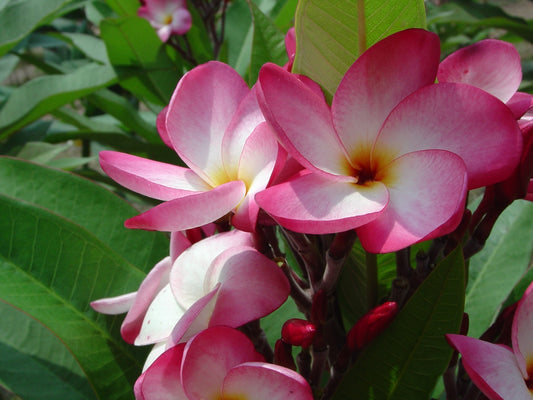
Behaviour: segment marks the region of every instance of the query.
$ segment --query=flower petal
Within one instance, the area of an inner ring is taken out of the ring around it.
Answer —
[[[252,343],[244,334],[234,329],[222,326],[217,326],[201,332],[189,341],[185,349],[181,372],[181,379],[187,396],[191,399],[213,399],[220,398],[224,378],[232,367],[250,361],[263,361],[261,356],[256,352]]]
[[[388,201],[388,196],[387,188],[381,182],[370,182],[364,186],[348,182],[341,182],[328,179],[318,174],[308,173],[262,191],[256,195],[256,200],[260,206],[284,227],[299,232],[316,234],[331,233],[349,230],[367,223],[376,218],[386,206]]]
[[[134,341],[134,345],[144,345],[156,343],[167,339],[170,335],[174,327],[185,311],[179,305],[176,301],[168,283],[155,297],[151,302],[145,314],[141,328]]]
[[[204,239],[196,243],[179,256],[173,266],[170,275],[170,284],[175,297],[178,302],[184,309],[188,309],[199,299],[213,289],[210,286],[206,291],[204,285],[205,277],[213,262],[222,252],[232,247],[249,246],[254,246],[253,235],[237,230],[227,232],[221,233]]]
[[[240,103],[250,90],[239,74],[228,65],[216,61],[212,61],[195,68],[184,75],[180,81],[171,99],[167,113],[166,125],[169,136],[173,146],[185,163],[207,182],[215,186],[227,181],[222,163],[222,143],[223,137]]]
[[[402,99],[419,88],[434,82],[437,72],[440,55],[440,44],[437,35],[421,29],[409,29],[394,34],[380,41],[363,53],[348,70],[341,81],[332,101],[332,112],[335,129],[354,163],[362,157],[367,157],[378,132],[389,113]]]
[[[512,44],[500,40],[486,39],[456,51],[442,61],[439,67],[437,78],[439,82],[453,82],[464,83],[478,87],[497,97],[503,102],[507,102],[517,90],[522,79],[522,73],[520,55]]]
[[[525,292],[517,307],[513,320],[512,331],[512,346],[518,363],[525,378],[529,377],[533,377],[533,338],[531,334],[533,331],[533,284],[531,284]]]
[[[531,400],[531,394],[527,388],[513,353],[508,347],[494,344],[465,336],[448,334],[447,333],[446,338],[451,345],[462,355],[463,364],[470,377],[476,386],[491,400],[505,400],[509,399],[518,400]]]
[[[172,149],[173,149],[173,147],[169,137],[168,132],[166,128],[166,117],[168,109],[168,106],[165,106],[157,116],[156,121],[156,126],[159,134],[162,140],[166,145]]]
[[[259,95],[259,102],[266,119],[273,128],[280,141],[287,151],[304,166],[313,171],[320,170],[330,174],[339,175],[351,175],[352,171],[344,149],[332,125],[330,110],[323,98],[318,95],[296,76],[276,65],[268,63],[261,68],[259,75],[260,90]]]
[[[467,189],[467,179],[466,168],[461,158],[450,152],[439,150],[427,150],[407,154],[395,160],[378,172],[380,179],[388,188],[390,197],[388,205],[384,212],[371,222],[357,229],[358,236],[365,250],[375,253],[384,253],[396,251],[420,241],[440,226],[446,223],[452,218],[456,218],[455,225],[449,226],[450,232],[458,225],[462,214],[457,215],[458,209],[463,208]]]
[[[244,398],[258,400],[313,400],[313,395],[310,386],[304,378],[294,371],[277,365],[258,362],[248,362],[239,365],[231,369],[224,380],[222,392],[223,392],[223,398]]]
[[[100,164],[105,173],[118,183],[127,188],[141,194],[160,200],[168,200],[184,196],[199,191],[205,191],[211,189],[199,176],[189,169],[170,164],[163,163],[123,153],[111,151],[103,151],[99,153]]]
[[[419,150],[434,149],[448,150],[460,156],[464,161],[467,167],[469,183],[469,189],[489,185],[503,180],[509,176],[518,163],[522,149],[522,137],[514,117],[508,107],[493,96],[475,87],[463,84],[444,83],[427,86],[418,90],[402,101],[391,113],[385,122],[374,146],[373,161],[384,163],[403,154]]]
[[[90,304],[93,309],[98,312],[104,314],[111,315],[115,315],[125,313],[130,309],[135,300],[137,292],[133,292],[122,295],[114,297],[109,298],[105,298],[93,301]]]
[[[185,345],[186,344],[182,344],[169,349],[159,356],[143,374],[138,379],[135,385],[135,395],[137,400],[166,400],[170,399],[177,400],[189,400],[183,390],[180,380],[180,366],[182,361]]]
[[[238,229],[254,233],[259,209],[254,197],[256,193],[266,188],[271,178],[276,162],[278,153],[279,145],[273,134],[269,125],[265,121],[256,128],[246,141],[240,160],[238,172],[238,179],[246,182],[248,190],[246,196],[236,210],[232,218],[232,224]]]
[[[241,181],[232,181],[216,187],[211,190],[186,196],[165,202],[155,207],[136,217],[126,220],[125,225],[127,228],[165,231],[180,231],[204,225],[217,220],[232,211],[242,200],[246,192],[245,184]]]

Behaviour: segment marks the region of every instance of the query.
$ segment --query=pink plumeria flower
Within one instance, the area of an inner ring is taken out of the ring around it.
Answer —
[[[138,16],[148,20],[152,26],[157,30],[157,34],[163,42],[166,42],[172,34],[182,35],[188,32],[192,24],[192,18],[190,13],[187,8],[186,0],[145,0],[144,4],[138,10]]]
[[[531,400],[533,396],[533,337],[531,333],[533,329],[533,283],[528,288],[518,305],[514,315],[511,334],[512,342],[512,349],[504,345],[491,343],[461,335],[450,334],[446,335],[448,342],[461,354],[464,367],[475,385],[491,400]]]
[[[224,326],[216,326],[200,332],[188,342],[172,347],[165,352],[140,376],[135,385],[135,395],[137,400],[171,399],[176,400],[220,399],[288,400],[312,400],[313,396],[309,385],[305,379],[290,369],[264,362],[264,358],[255,351],[253,343],[241,332]]]
[[[533,95],[517,91],[522,79],[522,71],[519,53],[512,44],[500,40],[486,39],[461,49],[451,54],[440,63],[437,78],[439,82],[455,82],[464,83],[478,87],[497,97],[508,105],[517,119],[521,118],[533,105]]]
[[[255,89],[250,90],[242,78],[228,65],[218,62],[209,62],[190,71],[179,82],[164,116],[164,123],[159,119],[158,127],[164,141],[172,146],[179,156],[191,169],[154,161],[122,153],[106,151],[100,153],[100,163],[105,172],[119,184],[142,194],[165,202],[136,217],[127,220],[125,225],[130,228],[166,231],[180,231],[213,222],[233,212],[232,224],[239,229],[254,232],[259,208],[254,199],[254,194],[266,187],[276,164],[279,146],[257,104]]]
[[[295,76],[270,63],[263,67],[259,75],[261,106],[267,120],[273,127],[282,145],[307,170],[289,181],[266,189],[255,196],[260,206],[282,225],[294,231],[317,234],[332,233],[357,228],[357,234],[366,250],[377,253],[394,251],[420,241],[440,236],[453,230],[461,220],[467,190],[504,180],[517,165],[522,147],[520,130],[509,108],[495,97],[473,86],[454,83],[434,84],[439,63],[440,48],[438,36],[424,30],[412,29],[394,34],[371,47],[351,66],[338,86],[330,108],[319,95]]]

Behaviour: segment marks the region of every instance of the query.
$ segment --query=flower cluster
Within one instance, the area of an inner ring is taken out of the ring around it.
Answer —
[[[155,344],[134,390],[138,399],[175,398],[181,399],[280,398],[312,399],[325,365],[334,366],[337,355],[348,361],[352,352],[361,350],[390,323],[399,305],[390,301],[367,314],[349,333],[327,334],[332,315],[331,299],[341,265],[356,237],[370,254],[391,252],[454,232],[463,220],[467,191],[482,187],[513,186],[513,198],[526,197],[532,174],[530,96],[516,92],[521,79],[520,59],[512,46],[490,40],[455,53],[441,63],[438,36],[421,29],[411,29],[391,35],[365,51],[347,71],[329,105],[317,83],[291,72],[291,61],[283,68],[273,64],[264,65],[252,89],[229,65],[213,61],[195,68],[182,77],[168,106],[158,116],[157,127],[164,142],[175,151],[186,167],[162,163],[108,150],[100,153],[101,167],[113,180],[138,193],[164,202],[125,222],[127,227],[171,232],[171,254],[154,267],[134,294],[93,302],[93,308],[106,313],[128,312],[121,329],[124,340],[137,345]],[[249,327],[284,303],[290,294],[307,319],[291,319],[284,327],[274,355],[267,350],[257,353],[262,330]],[[314,359],[309,372],[299,364],[303,377],[295,372],[290,346],[330,351],[329,356]],[[286,264],[277,239],[280,231],[297,255],[303,272],[298,274]],[[289,59],[294,57],[294,36],[287,36]],[[462,340],[451,336],[449,340],[462,352]],[[168,24],[159,34],[164,41],[172,27]],[[308,245],[316,239],[321,246]]]

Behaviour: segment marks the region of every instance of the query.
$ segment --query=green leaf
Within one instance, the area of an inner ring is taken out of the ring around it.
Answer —
[[[17,65],[19,61],[18,57],[14,55],[10,54],[8,54],[0,58],[0,82],[2,82],[10,75]]]
[[[73,0],[49,0],[45,1],[39,0],[25,0],[23,1],[10,1],[4,8],[0,9],[0,25],[3,29],[0,29],[0,57],[6,53],[32,31],[39,26],[48,22],[65,5]]]
[[[92,60],[97,61],[103,64],[109,64],[109,60],[107,54],[104,42],[100,39],[94,36],[86,34],[78,33],[73,33],[63,32],[59,37],[65,39],[83,53],[87,57]]]
[[[86,374],[98,398],[106,399],[132,399],[132,384],[139,375],[143,357],[138,355],[116,335],[110,335],[110,330],[116,332],[122,317],[106,317],[91,310],[89,302],[95,299],[135,291],[145,274],[128,263],[85,229],[47,210],[15,198],[0,195],[0,213],[4,216],[0,220],[0,298],[36,319],[57,335],[73,354]]]
[[[320,84],[325,92],[327,98],[331,100],[342,77],[348,69],[363,51],[378,41],[398,31],[409,28],[425,28],[425,9],[423,0],[392,0],[385,2],[381,0],[334,0],[326,2],[319,0],[301,0],[298,5],[295,20],[297,50],[292,72],[306,75]]]
[[[285,49],[285,34],[279,30],[276,26],[252,1],[248,0],[248,2],[252,15],[254,29],[252,50],[250,66],[250,70],[248,82],[250,86],[256,82],[260,68],[267,62],[272,62],[281,66],[288,61]]]
[[[139,0],[105,0],[108,6],[112,8],[119,16],[133,16],[137,15],[137,11],[140,6]]]
[[[181,67],[177,62],[178,57],[173,49],[162,43],[155,30],[145,19],[138,17],[125,17],[118,19],[103,20],[100,26],[101,36],[105,43],[109,59],[118,74],[120,84],[126,89],[150,102],[161,105],[167,105],[181,75]]]
[[[499,311],[502,303],[507,298],[530,264],[533,245],[533,203],[525,201],[516,201],[505,210],[497,221],[482,251],[471,258],[469,266],[469,277],[465,302],[465,310],[469,315],[469,336],[478,337],[488,328]]]
[[[0,376],[2,383],[25,400],[70,399],[68,400],[96,399],[95,395],[77,361],[60,340],[41,324],[29,316],[5,303],[0,300],[0,315],[2,315],[2,327],[0,331]]]
[[[117,78],[111,67],[94,64],[89,64],[69,74],[44,76],[33,79],[22,86],[14,90],[4,106],[0,111],[0,140],[5,138],[22,127],[55,109],[106,86],[113,84]]]
[[[333,398],[337,400],[354,398],[378,400],[385,399],[411,400],[428,399],[438,378],[446,368],[452,354],[452,349],[446,342],[443,334],[458,332],[462,320],[464,292],[464,268],[461,249],[457,249],[441,262],[417,290],[386,331],[377,337],[363,352],[345,376]]]
[[[124,220],[138,214],[136,210],[123,200],[102,187],[85,179],[69,173],[41,166],[13,158],[0,157],[0,193],[41,206],[70,220],[88,230],[123,258],[144,271],[151,269],[159,260],[168,255],[168,239],[161,233],[125,229]]]

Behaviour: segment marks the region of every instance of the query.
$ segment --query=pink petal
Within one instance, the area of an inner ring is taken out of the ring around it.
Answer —
[[[520,92],[516,92],[506,104],[512,111],[516,119],[518,119],[521,117],[529,110],[533,107],[533,95],[528,93]]]
[[[254,249],[248,248],[234,249],[232,255],[225,260],[218,279],[221,284],[218,293],[216,304],[209,325],[224,325],[237,327],[256,319],[266,316],[284,303],[290,292],[290,286],[287,279],[276,263]]]
[[[289,61],[293,60],[295,56],[296,50],[296,40],[295,29],[296,28],[292,27],[287,31],[285,38],[285,42],[286,52],[289,59]]]
[[[153,300],[164,287],[168,284],[170,269],[172,265],[170,257],[167,257],[156,264],[148,274],[141,284],[134,302],[128,312],[121,326],[121,334],[124,340],[129,343],[134,343],[141,330],[142,324],[146,314]]]
[[[184,352],[185,344],[182,344],[169,349],[156,359],[146,371],[139,378],[135,385],[135,395],[137,400],[141,399],[152,400],[189,400],[182,388],[180,380],[180,368]]]
[[[188,32],[192,25],[192,17],[189,11],[185,7],[181,7],[175,10],[172,16],[173,17],[171,25],[172,32],[178,35],[182,35]]]
[[[103,314],[114,315],[121,314],[127,312],[131,307],[135,300],[137,292],[134,292],[110,298],[105,298],[93,301],[90,304],[93,309],[98,312]]]
[[[296,76],[273,64],[267,64],[261,68],[259,75],[260,90],[259,95],[259,102],[266,119],[272,126],[281,143],[293,157],[304,166],[313,171],[320,170],[333,175],[351,175],[352,171],[344,149],[333,127],[330,112],[326,102]]]
[[[518,89],[522,78],[520,55],[513,45],[507,42],[491,39],[487,39],[461,49],[451,54],[440,64],[437,78],[439,82],[452,82],[465,83],[482,89],[497,97],[504,102],[508,101]]]
[[[463,84],[443,83],[424,87],[406,98],[394,109],[385,122],[374,146],[373,153],[374,162],[384,163],[403,154],[419,150],[434,149],[448,150],[462,157],[467,167],[469,183],[469,189],[489,185],[503,180],[509,176],[519,161],[522,148],[522,138],[517,124],[509,108],[496,98],[477,88]]]
[[[231,247],[250,246],[254,246],[253,235],[237,230],[227,232],[221,233],[204,239],[183,252],[177,259],[170,274],[170,284],[173,292],[178,302],[184,309],[188,309],[199,299],[212,290],[212,287],[205,288],[204,283],[206,274],[214,260],[223,252]]]
[[[172,32],[172,29],[170,25],[163,25],[158,28],[153,25],[158,25],[158,23],[153,21],[152,25],[157,28],[157,33],[160,38],[162,42],[166,42],[169,39]]]
[[[531,394],[527,388],[513,353],[508,347],[494,344],[465,336],[448,334],[446,337],[448,341],[462,356],[463,364],[470,377],[476,386],[491,400],[505,400],[509,399],[518,400],[531,400]]]
[[[223,167],[222,156],[222,143],[223,137],[240,103],[249,91],[247,85],[237,72],[227,65],[216,61],[212,61],[194,68],[182,77],[173,95],[168,108],[166,123],[167,129],[171,142],[183,161],[208,183],[215,186],[227,181]]]
[[[183,232],[171,232],[170,239],[170,253],[171,263],[173,264],[174,262],[180,254],[192,245],[191,241],[189,240]]]
[[[162,111],[157,115],[156,122],[156,126],[159,134],[163,142],[169,147],[173,149],[173,147],[169,137],[168,132],[166,128],[166,117],[168,109],[168,105],[162,109]]]
[[[145,345],[160,342],[166,340],[170,335],[174,327],[185,311],[179,305],[176,301],[168,284],[155,296],[145,314],[141,328],[134,341],[134,345]]]
[[[256,200],[260,206],[283,226],[294,231],[315,234],[331,233],[349,230],[370,222],[378,216],[385,208],[389,199],[387,188],[381,182],[369,182],[365,185],[358,185],[353,183],[330,180],[318,174],[312,173],[300,176],[289,181],[266,189],[256,195]]]
[[[252,343],[244,334],[234,329],[222,326],[218,326],[203,331],[190,340],[186,347],[182,364],[181,378],[185,392],[190,399],[212,399],[221,398],[222,385],[225,377],[231,368],[248,361],[262,361],[262,357],[256,352]]]
[[[533,339],[532,335],[533,329],[533,284],[531,284],[525,292],[515,312],[512,328],[512,346],[518,363],[524,377],[533,377]]]
[[[168,200],[184,196],[199,191],[205,191],[211,189],[202,179],[189,169],[169,164],[159,162],[123,153],[111,151],[103,151],[99,153],[100,164],[105,173],[121,185],[140,194],[160,200]]]
[[[127,228],[165,231],[180,231],[204,225],[217,220],[232,211],[242,200],[246,192],[245,184],[241,181],[232,181],[216,187],[211,190],[167,201],[155,207],[136,217],[126,220],[125,225]]]
[[[434,82],[437,72],[440,55],[440,44],[437,35],[421,29],[409,29],[394,34],[380,41],[363,53],[348,70],[341,81],[332,101],[332,112],[335,129],[354,163],[362,157],[368,158],[369,151],[384,121],[393,108],[405,97],[419,88]]]
[[[257,362],[248,362],[239,365],[231,369],[224,380],[222,392],[223,392],[223,398],[245,398],[257,400],[313,400],[313,395],[310,386],[304,378],[295,372],[287,368],[272,364]]]
[[[238,172],[238,179],[246,182],[248,190],[246,195],[241,204],[238,206],[232,219],[232,224],[237,228],[245,231],[254,232],[259,210],[259,207],[254,198],[255,194],[267,187],[276,164],[279,146],[268,124],[264,121],[256,128],[246,141],[240,160]]]
[[[222,156],[225,169],[227,174],[230,179],[237,179],[240,160],[246,141],[259,124],[265,121],[257,100],[257,95],[258,87],[256,84],[249,93],[243,98],[226,131],[222,143]]]
[[[389,203],[384,212],[371,222],[357,229],[358,236],[365,250],[375,253],[384,253],[396,251],[420,241],[440,226],[457,216],[459,208],[464,209],[464,204],[467,188],[467,177],[465,165],[460,157],[450,152],[439,150],[427,150],[407,154],[395,160],[377,173],[381,182],[385,184],[389,191]],[[455,228],[461,220],[456,218],[455,223],[447,233]]]

